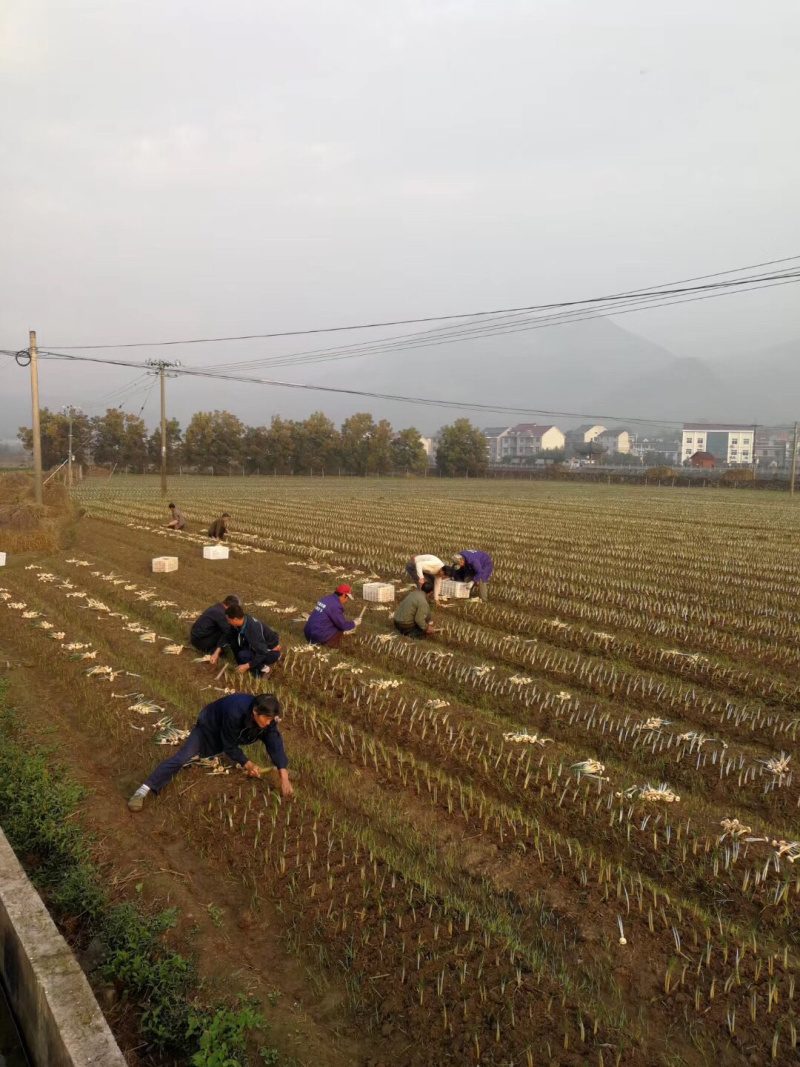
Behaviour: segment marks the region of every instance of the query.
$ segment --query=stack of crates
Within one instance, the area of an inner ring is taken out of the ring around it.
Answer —
[[[372,582],[363,584],[362,592],[364,601],[383,603],[395,601],[395,586],[389,583]]]

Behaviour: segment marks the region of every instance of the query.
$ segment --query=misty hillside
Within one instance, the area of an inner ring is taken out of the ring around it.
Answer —
[[[603,318],[568,325],[298,368],[281,367],[272,372],[277,379],[332,387],[577,413],[576,419],[560,414],[552,419],[564,429],[583,421],[582,415],[597,417],[608,423],[634,418],[671,421],[754,421],[763,424],[791,423],[798,415],[800,388],[800,344],[785,344],[753,355],[713,361],[678,357],[667,349]],[[302,418],[319,409],[338,423],[355,411],[367,410],[399,427],[413,425],[427,434],[462,414],[481,426],[523,421],[525,416],[421,406],[328,393],[248,386],[195,379],[168,393],[172,413],[186,426],[194,411],[228,408],[249,424],[267,424],[275,413],[287,418]],[[29,421],[29,388],[26,373],[9,362],[0,391],[0,436],[13,437],[18,426]],[[40,372],[43,405],[57,406],[71,382],[72,369],[46,363]],[[144,413],[150,424],[156,420],[156,402]],[[121,371],[110,381],[125,380]]]
[[[677,359],[667,350],[602,318],[551,329],[543,329],[381,355],[336,364],[322,365],[313,380],[326,386],[346,384],[379,392],[483,402],[580,413],[595,411],[611,397],[626,407],[619,414],[635,415],[638,407],[631,409],[626,397],[635,397],[641,380],[667,375]],[[475,422],[502,423],[504,418],[484,417],[464,410]],[[437,412],[435,418],[442,422],[455,416]],[[372,408],[380,413],[381,402],[375,401]]]
[[[322,366],[316,380],[323,384],[340,384],[345,376],[354,387],[403,394],[458,399],[592,415],[611,421],[640,418],[686,421],[787,422],[797,417],[800,391],[800,345],[787,344],[751,356],[717,361],[678,357],[665,348],[604,318],[568,325],[367,358],[347,364]],[[462,413],[482,424],[501,424],[506,417],[490,418],[466,410]],[[449,421],[456,415],[433,410],[427,424]],[[568,427],[574,420],[558,415],[554,420]],[[376,400],[373,409],[380,413],[383,404]]]

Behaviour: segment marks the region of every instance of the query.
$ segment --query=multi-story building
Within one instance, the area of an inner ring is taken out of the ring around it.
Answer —
[[[595,443],[606,449],[607,454],[621,453],[626,454],[631,451],[631,440],[629,432],[623,429],[605,430],[593,438]]]
[[[511,427],[504,428],[496,427],[484,429],[483,433],[487,440],[487,449],[491,463],[515,462],[534,457],[540,453],[547,451],[563,449],[565,445],[565,436],[555,425],[518,424]]]
[[[601,434],[606,432],[606,427],[600,424],[591,424],[587,423],[581,425],[574,429],[567,431],[566,436],[567,441],[573,444],[585,444],[591,442]]]
[[[757,465],[764,468],[781,469],[791,468],[793,443],[793,435],[792,431],[776,429],[772,430],[767,429],[757,432],[755,450]]]
[[[482,430],[487,442],[487,453],[490,464],[496,464],[501,462],[501,458],[504,440],[509,428],[507,427],[489,427]]]
[[[754,456],[754,447],[755,429],[754,425],[729,424],[706,424],[688,423],[683,426],[681,449],[681,458],[683,462],[690,460],[695,453],[704,451],[710,453],[719,463],[732,465],[737,464],[752,464]]]

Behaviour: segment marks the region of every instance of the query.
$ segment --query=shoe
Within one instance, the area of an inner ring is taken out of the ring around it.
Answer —
[[[270,674],[271,672],[271,668],[270,666],[266,666],[261,669],[261,672],[260,672],[262,676],[266,676]]]
[[[144,796],[135,793],[127,802],[128,809],[132,812],[140,812],[143,808],[144,800]]]

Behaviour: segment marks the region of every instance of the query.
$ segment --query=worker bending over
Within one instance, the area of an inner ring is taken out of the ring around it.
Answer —
[[[469,549],[456,554],[453,558],[455,566],[444,568],[444,574],[456,581],[472,583],[471,597],[480,596],[481,601],[485,603],[488,599],[488,593],[487,584],[493,573],[493,561],[490,555],[486,552],[474,549]]]
[[[438,602],[442,578],[444,577],[444,562],[434,555],[422,554],[413,557],[406,566],[406,572],[410,579],[420,588],[426,580],[431,580],[433,584],[434,601]]]
[[[336,648],[340,645],[343,634],[353,630],[360,624],[361,619],[347,620],[344,611],[346,600],[353,600],[351,585],[343,584],[336,588],[333,594],[323,597],[318,601],[305,624],[304,635],[309,644],[325,645],[331,648]]]
[[[267,625],[246,613],[240,605],[235,605],[226,609],[225,613],[230,627],[230,643],[235,658],[238,664],[237,673],[249,672],[259,677],[268,675],[271,670],[271,665],[278,661],[281,655],[279,635]]]
[[[186,519],[182,512],[178,509],[174,503],[170,503],[168,506],[170,513],[170,521],[166,524],[166,529],[183,530],[186,524]]]
[[[400,633],[418,640],[434,634],[434,628],[429,606],[429,598],[433,592],[434,588],[433,582],[428,579],[422,583],[421,587],[410,591],[399,604],[394,615],[394,627]]]
[[[190,642],[195,649],[206,654],[211,654],[211,662],[215,664],[231,643],[230,623],[225,613],[226,608],[236,606],[241,607],[240,597],[233,595],[228,595],[223,601],[208,608],[196,619],[191,628],[190,635]]]
[[[158,794],[182,768],[197,758],[208,758],[223,754],[244,769],[248,777],[260,778],[261,768],[246,757],[242,751],[242,746],[261,741],[273,765],[278,771],[281,792],[285,796],[291,796],[293,791],[288,774],[288,761],[278,727],[280,708],[277,698],[270,694],[261,694],[255,697],[239,692],[217,700],[202,709],[195,725],[181,748],[158,765],[146,781],[134,793],[128,801],[128,808],[135,813],[141,811],[147,794],[151,792]]]
[[[212,523],[208,531],[208,538],[223,541],[227,538],[229,517],[229,513],[223,513],[223,515]]]

